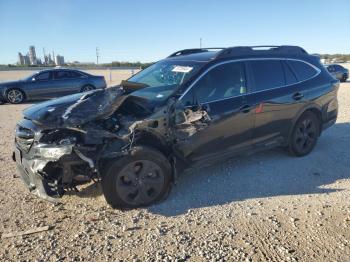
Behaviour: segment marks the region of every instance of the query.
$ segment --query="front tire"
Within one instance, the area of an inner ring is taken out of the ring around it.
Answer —
[[[320,123],[318,118],[314,113],[310,112],[305,112],[299,119],[295,125],[290,139],[289,146],[289,150],[291,154],[299,157],[304,156],[310,153],[314,148],[317,142],[320,132]]]
[[[150,205],[160,200],[166,196],[170,189],[172,175],[172,171],[170,163],[163,154],[153,148],[142,146],[137,146],[132,150],[130,154],[115,161],[110,161],[107,165],[102,174],[102,189],[107,202],[113,207],[118,208],[135,208]]]
[[[23,91],[19,89],[14,88],[9,90],[6,93],[6,98],[9,103],[14,104],[18,104],[22,103],[25,99],[25,95]]]

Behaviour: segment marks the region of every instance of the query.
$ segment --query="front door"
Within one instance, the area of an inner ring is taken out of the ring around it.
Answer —
[[[46,71],[38,73],[34,76],[32,80],[29,80],[26,86],[28,88],[30,97],[32,99],[38,99],[49,98],[51,97],[52,89],[52,72],[50,71]]]
[[[212,160],[223,159],[250,147],[251,146],[252,132],[254,121],[254,115],[246,96],[248,86],[246,81],[245,66],[244,62],[231,62],[220,64],[215,66],[210,69],[195,82],[192,87],[180,100],[181,105],[186,108],[184,116],[185,120],[175,125],[175,151],[183,157],[192,162],[201,161],[208,162]],[[176,135],[178,131],[182,135]],[[179,108],[177,112],[183,110]]]

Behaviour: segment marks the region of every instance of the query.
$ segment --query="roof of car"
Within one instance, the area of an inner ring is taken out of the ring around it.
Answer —
[[[197,61],[202,61],[207,62],[212,60],[228,58],[256,57],[263,56],[269,56],[273,57],[280,56],[286,57],[289,56],[302,56],[304,57],[309,55],[302,47],[296,46],[283,45],[281,46],[237,46],[225,48],[197,48],[180,50],[172,54],[165,59],[168,60],[179,60],[190,61],[188,60]]]
[[[57,67],[55,68],[50,68],[39,70],[38,72],[54,71],[60,71],[64,70],[73,71],[77,71],[82,72],[78,69],[72,68]]]
[[[194,61],[207,62],[214,59],[217,55],[219,51],[203,51],[205,52],[192,53],[176,56],[171,57],[167,57],[166,60],[173,60],[177,61],[181,60]]]

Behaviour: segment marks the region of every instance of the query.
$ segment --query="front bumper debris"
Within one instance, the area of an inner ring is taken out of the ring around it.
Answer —
[[[13,155],[13,159],[16,163],[18,171],[21,177],[29,191],[43,199],[52,202],[58,202],[58,197],[62,196],[65,190],[64,188],[67,187],[75,188],[76,182],[75,178],[76,174],[73,170],[75,166],[88,166],[87,160],[91,160],[79,152],[81,156],[79,157],[75,152],[73,145],[55,146],[45,146],[39,145],[31,148],[30,152],[26,153],[16,146]],[[82,156],[86,157],[83,159],[80,157]],[[87,175],[90,172],[86,171]]]
[[[28,160],[22,157],[22,152],[17,148],[15,148],[15,152],[13,152],[13,159],[16,163],[17,169],[24,183],[31,193],[41,198],[51,202],[57,202],[57,199],[53,197],[48,195],[47,189],[45,189],[45,184],[43,177],[36,172],[35,171],[34,173],[32,168],[35,164],[38,168],[38,163],[40,166],[40,163],[33,161]]]

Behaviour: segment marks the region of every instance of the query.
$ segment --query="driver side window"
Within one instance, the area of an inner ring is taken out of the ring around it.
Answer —
[[[194,94],[195,102],[200,103],[200,104],[237,96],[247,93],[246,83],[245,70],[243,62],[232,62],[217,66],[208,72],[192,87]]]

